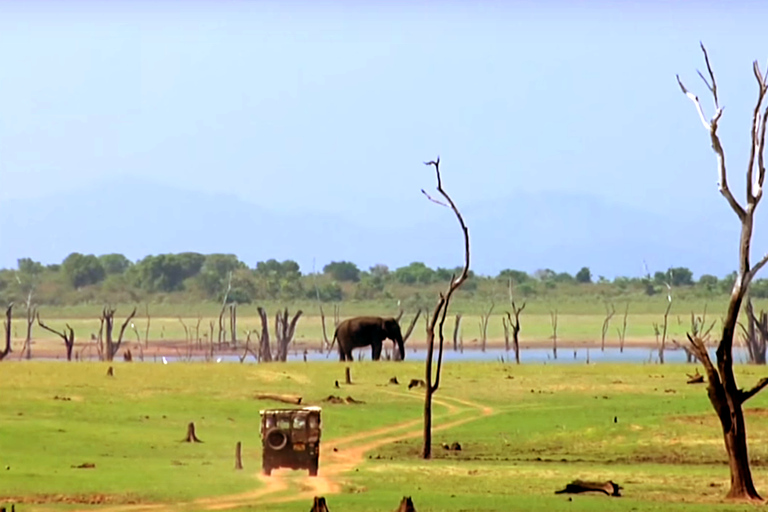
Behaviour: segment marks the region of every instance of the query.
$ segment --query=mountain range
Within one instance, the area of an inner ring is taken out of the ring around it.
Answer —
[[[381,262],[393,269],[420,260],[432,267],[456,267],[463,263],[463,246],[458,225],[449,213],[405,222],[394,220],[390,226],[368,228],[362,211],[351,220],[340,213],[285,214],[268,211],[253,203],[231,195],[184,190],[170,186],[121,178],[97,183],[75,195],[60,195],[37,200],[11,200],[0,202],[0,268],[15,268],[17,258],[30,257],[46,264],[59,262],[71,252],[100,254],[118,252],[135,261],[149,254],[191,251],[203,253],[234,253],[250,266],[265,259],[294,259],[306,274],[332,261],[349,260],[364,269]],[[683,213],[670,215],[634,208],[591,195],[562,192],[517,193],[486,203],[461,206],[470,233],[473,271],[491,276],[508,267],[531,272],[543,268],[574,273],[583,266],[589,266],[595,276],[640,276],[646,263],[651,272],[674,266],[689,267],[697,276],[706,273],[722,276],[736,268],[739,223],[718,194],[705,205],[680,209]],[[758,224],[753,247],[768,249],[768,232],[761,234]]]

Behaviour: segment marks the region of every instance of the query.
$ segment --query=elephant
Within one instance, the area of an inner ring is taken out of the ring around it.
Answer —
[[[380,360],[383,340],[388,338],[396,343],[399,350],[401,360],[405,358],[404,342],[397,319],[392,317],[384,318],[376,316],[360,316],[347,319],[339,323],[335,331],[331,348],[338,338],[338,350],[341,361],[352,361],[352,349],[370,345],[372,349],[372,360]]]

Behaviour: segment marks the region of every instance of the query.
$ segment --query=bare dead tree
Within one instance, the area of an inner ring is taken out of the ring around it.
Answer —
[[[257,309],[260,316],[262,327],[259,346],[259,362],[272,362],[272,357],[269,334],[267,313],[260,305]]]
[[[236,336],[237,328],[237,303],[229,304],[230,327],[232,346],[233,349],[236,349],[237,345],[237,334]]]
[[[403,344],[405,344],[413,332],[415,327],[422,312],[422,308],[418,308],[414,316],[405,331],[403,335]],[[393,347],[394,360],[398,361],[402,359],[402,354],[399,353],[399,349],[393,342],[394,348]],[[399,323],[404,313],[404,309],[401,309],[396,319]]]
[[[768,340],[768,315],[765,311],[761,311],[759,317],[754,314],[754,310],[751,299],[749,297],[746,302],[747,320],[748,329],[743,324],[739,324],[742,329],[749,362],[753,364],[766,365],[766,347]]]
[[[0,362],[11,353],[11,341],[12,319],[12,315],[13,303],[11,303],[7,306],[4,324],[5,344],[4,348],[0,352]]]
[[[144,342],[146,347],[148,348],[149,335],[151,319],[149,308],[149,304],[147,302],[145,305],[145,314],[147,322],[146,325]]]
[[[555,309],[550,311],[550,315],[551,325],[553,332],[552,338],[553,342],[553,358],[557,360],[557,339],[558,317],[558,313],[557,309]]]
[[[668,299],[667,305],[663,317],[663,322],[661,331],[659,330],[659,325],[654,322],[653,326],[657,339],[659,363],[664,365],[664,352],[666,349],[666,340],[668,329],[668,317],[672,304],[671,289],[669,283],[667,285],[670,290],[667,297]],[[661,333],[661,338],[659,341],[659,335]]]
[[[606,315],[603,322],[601,330],[601,351],[605,351],[605,339],[609,328],[610,322],[615,313],[615,308],[613,302],[609,305],[607,302],[605,306],[606,310]]]
[[[33,292],[34,288],[30,288],[25,302],[26,310],[26,334],[24,343],[20,357],[25,357],[28,361],[32,356],[31,352],[32,340],[32,329],[35,319],[37,310],[37,306],[32,303]]]
[[[202,340],[200,334],[200,326],[202,319],[202,315],[198,312],[197,320],[195,328],[195,338],[197,346],[198,349],[202,349]]]
[[[41,320],[38,311],[36,317],[39,326],[48,331],[61,337],[65,343],[66,351],[67,361],[71,361],[75,338],[74,331],[68,323],[66,325],[66,329],[62,332],[53,329],[44,324]]]
[[[444,333],[443,328],[450,301],[455,291],[465,282],[468,277],[470,262],[470,246],[468,229],[461,214],[450,196],[443,190],[438,157],[435,161],[428,162],[424,164],[434,166],[437,180],[437,190],[442,196],[446,202],[435,199],[422,189],[422,193],[431,201],[442,206],[450,207],[460,224],[464,239],[464,245],[465,261],[461,272],[458,277],[452,275],[447,291],[439,294],[439,299],[433,311],[427,327],[426,336],[427,351],[425,377],[424,429],[423,438],[422,458],[431,459],[432,421],[432,396],[439,389],[444,342]],[[438,327],[437,337],[439,341],[437,362],[434,381],[432,377],[433,373],[433,356],[435,345],[435,327]]]
[[[287,307],[283,312],[277,312],[275,319],[275,340],[277,344],[277,355],[276,359],[283,362],[287,360],[288,347],[293,339],[297,323],[302,314],[302,310],[298,310],[294,317],[289,322],[289,312]]]
[[[743,407],[744,403],[768,385],[768,378],[763,378],[753,387],[747,390],[739,388],[734,375],[732,351],[740,309],[751,282],[760,269],[768,262],[768,253],[752,266],[750,250],[755,212],[762,196],[765,176],[764,156],[766,125],[768,118],[768,106],[761,112],[762,104],[768,90],[768,75],[763,75],[757,61],[753,61],[753,72],[758,84],[758,97],[753,111],[750,149],[746,173],[746,208],[739,203],[728,188],[725,153],[717,131],[723,110],[720,106],[715,78],[705,47],[701,44],[709,77],[709,81],[699,72],[714,100],[715,112],[711,119],[707,120],[698,97],[686,89],[678,75],[677,80],[681,90],[694,104],[702,123],[709,134],[711,145],[717,158],[720,191],[736,214],[741,224],[739,248],[739,265],[733,285],[720,339],[716,352],[717,366],[711,362],[704,340],[689,333],[688,337],[698,358],[706,370],[708,385],[708,396],[721,424],[730,470],[730,487],[727,498],[762,500],[755,488],[751,472]]]
[[[222,347],[222,343],[226,341],[226,331],[224,327],[223,318],[224,313],[226,309],[227,304],[231,287],[232,272],[230,271],[228,276],[228,280],[227,287],[224,294],[221,308],[218,319],[218,346],[220,350]]]
[[[104,328],[105,356],[107,361],[112,361],[119,350],[122,342],[125,330],[130,321],[136,315],[136,308],[134,308],[130,315],[125,320],[120,329],[117,340],[113,340],[113,330],[115,309],[105,306],[102,313],[102,324]]]
[[[705,303],[703,315],[697,317],[694,312],[691,312],[690,319],[691,326],[689,331],[692,336],[701,338],[707,346],[709,342],[710,334],[716,322],[714,320],[707,329],[706,324],[706,311],[707,307]],[[695,353],[689,344],[682,344],[673,339],[672,341],[676,347],[685,351],[687,363],[696,362],[697,358]]]
[[[527,305],[525,301],[518,307],[513,300],[511,303],[512,308],[512,312],[506,311],[506,317],[505,328],[508,332],[511,329],[513,345],[516,363],[520,365],[519,333],[521,329],[520,319],[520,315]],[[504,348],[508,351],[508,346]]]
[[[181,317],[178,317],[178,320],[181,324],[183,328],[185,335],[184,341],[188,343],[190,339],[188,327],[184,321]]]
[[[495,306],[495,302],[493,300],[487,313],[481,315],[480,327],[481,343],[481,351],[484,352],[486,351],[487,337],[487,330],[489,319]]]
[[[627,326],[627,321],[629,305],[629,302],[627,302],[624,313],[622,325],[621,329],[617,328],[617,331],[619,339],[619,343],[620,353],[623,353],[625,341]]]
[[[455,317],[455,320],[453,334],[453,349],[454,351],[458,350],[459,340],[460,324],[462,316],[459,312]],[[463,351],[463,345],[462,348],[462,353]]]

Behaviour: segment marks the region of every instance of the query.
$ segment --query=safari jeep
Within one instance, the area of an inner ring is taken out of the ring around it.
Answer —
[[[283,467],[294,469],[308,469],[309,476],[318,476],[319,448],[321,430],[320,421],[321,407],[311,406],[298,409],[269,409],[260,411],[261,421],[260,431],[263,450],[262,465],[264,475],[271,475],[271,470]]]

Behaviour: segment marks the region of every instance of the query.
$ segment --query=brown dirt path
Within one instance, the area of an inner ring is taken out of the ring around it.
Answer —
[[[422,435],[422,417],[388,426],[326,441],[321,446],[321,467],[318,476],[314,477],[287,469],[274,470],[269,478],[259,471],[254,477],[264,484],[256,490],[231,495],[201,498],[186,503],[129,505],[99,508],[98,512],[179,512],[185,510],[204,510],[219,511],[245,506],[296,501],[311,501],[314,496],[335,494],[341,492],[342,484],[339,477],[353,470],[364,462],[366,453],[387,444],[412,438]],[[448,429],[499,412],[485,405],[457,398],[442,396],[433,398],[434,403],[446,408],[446,413],[433,417],[433,432]],[[422,394],[408,394],[389,391],[390,393],[422,400]],[[72,512],[93,512],[94,508],[89,509]],[[481,414],[469,415],[473,410]],[[453,419],[463,415],[467,417]]]

